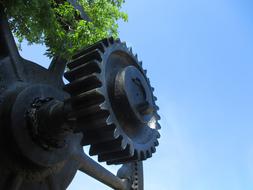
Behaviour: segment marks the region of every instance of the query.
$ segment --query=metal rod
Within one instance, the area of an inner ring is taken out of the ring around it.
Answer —
[[[19,80],[21,80],[21,74],[23,71],[22,59],[20,55],[13,36],[11,30],[10,31],[8,20],[5,13],[5,9],[1,3],[0,4],[0,47],[1,45],[0,52],[0,57],[4,57],[9,56],[12,60],[12,66],[16,75]]]
[[[78,160],[80,164],[80,168],[79,170],[83,172],[108,186],[114,189],[119,190],[129,190],[129,185],[127,180],[125,179],[121,179],[109,171],[93,160],[83,152],[82,153],[75,156],[75,160],[76,158]]]
[[[11,185],[9,189],[10,190],[19,190],[23,182],[23,177],[22,179],[21,175],[18,174],[14,177],[13,177]]]
[[[56,56],[56,58],[55,56],[50,64],[48,70],[49,68],[49,71],[53,73],[60,78],[62,78],[63,75],[65,71],[67,61],[58,56]]]

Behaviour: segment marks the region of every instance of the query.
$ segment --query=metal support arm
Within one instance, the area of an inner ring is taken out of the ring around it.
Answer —
[[[0,3],[0,45],[1,43],[0,52],[0,58],[3,58],[8,56],[11,58],[12,62],[12,66],[16,76],[20,81],[21,79],[21,78],[23,70],[22,60],[20,55],[19,54],[15,41],[9,26],[8,20],[6,16],[4,7]]]
[[[80,163],[80,167],[79,170],[92,177],[104,184],[116,190],[130,190],[130,182],[126,179],[121,179],[118,177],[93,160],[82,151],[84,150],[80,150],[74,155],[74,159],[75,159]]]

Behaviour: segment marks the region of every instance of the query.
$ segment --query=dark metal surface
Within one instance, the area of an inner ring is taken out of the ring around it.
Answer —
[[[122,179],[126,179],[129,181],[131,181],[130,185],[130,189],[133,190],[142,190],[144,189],[143,178],[143,163],[141,162],[131,162],[133,163],[123,164],[122,166],[118,171],[117,176],[121,178]]]
[[[120,164],[135,161],[142,161],[152,156],[158,143],[159,134],[158,130],[160,127],[158,123],[159,117],[157,113],[158,108],[155,103],[155,99],[148,79],[140,63],[134,55],[131,50],[127,48],[125,44],[112,38],[101,41],[87,48],[76,55],[72,61],[67,64],[69,71],[65,73],[65,77],[71,82],[65,86],[65,89],[72,97],[66,101],[72,105],[73,111],[70,116],[76,118],[77,122],[77,126],[76,131],[83,133],[84,137],[82,141],[83,145],[91,145],[90,151],[90,155],[98,155],[98,161],[107,161],[107,164]]]
[[[69,71],[65,73],[65,77],[69,80],[70,84],[64,85],[62,78],[67,62],[59,57],[55,57],[47,70],[37,64],[22,58],[19,54],[5,15],[3,7],[0,7],[0,154],[0,190],[62,190],[66,189],[74,177],[77,170],[81,171],[114,189],[123,190],[143,190],[143,172],[142,161],[150,157],[158,144],[159,115],[157,113],[158,108],[155,104],[155,99],[148,78],[140,63],[125,44],[111,38],[103,40],[85,49],[74,56],[72,61],[68,62]],[[83,151],[84,144],[91,144],[90,155],[98,154],[99,161],[105,161],[109,164],[123,164],[116,176],[86,155]]]
[[[23,68],[20,62],[22,61],[20,56],[18,52],[18,50],[11,32],[9,28],[7,19],[5,15],[4,6],[3,8],[1,2],[0,4],[0,42],[1,46],[0,51],[0,58],[2,58],[9,57],[11,60],[11,64],[13,69],[12,72],[14,72],[15,76],[19,80],[21,80],[21,76],[23,71]]]
[[[114,189],[126,190],[130,189],[131,184],[129,183],[132,183],[125,178],[120,178],[116,176],[93,160],[83,152],[83,150],[81,146],[79,146],[79,151],[77,148],[76,154],[73,155],[73,158],[77,160],[80,164],[80,166],[79,170],[92,177],[101,182]]]

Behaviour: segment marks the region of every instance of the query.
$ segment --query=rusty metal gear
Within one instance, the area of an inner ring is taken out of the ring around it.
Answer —
[[[140,161],[149,158],[155,152],[158,145],[158,139],[160,136],[158,130],[160,126],[158,122],[160,118],[157,112],[158,108],[155,103],[156,97],[153,96],[153,90],[146,75],[146,71],[142,68],[142,64],[138,61],[137,56],[133,54],[131,49],[127,48],[126,44],[112,38],[107,38],[89,47],[75,55],[72,60],[67,64],[68,70],[64,76],[69,82],[64,88],[72,97],[66,101],[72,105],[73,112],[68,117],[73,118],[77,121],[76,131],[84,134],[82,145],[91,145],[89,153],[92,155],[98,155],[98,161],[105,161],[109,164],[120,164],[132,161]]]

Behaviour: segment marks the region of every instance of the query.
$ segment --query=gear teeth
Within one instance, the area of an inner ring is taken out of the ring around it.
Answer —
[[[143,67],[141,66],[143,65],[142,61],[140,61],[138,62],[139,66]]]
[[[156,152],[156,148],[155,147],[151,147],[151,150],[152,154]]]
[[[126,48],[127,48],[126,42],[122,42],[123,47]]]
[[[147,158],[151,158],[152,157],[152,153],[151,150],[147,150],[146,153]]]
[[[103,43],[105,47],[109,47],[110,45],[110,43],[108,39],[105,39],[101,42]]]
[[[154,109],[157,111],[160,109],[157,105],[154,105]]]
[[[138,153],[139,152],[135,151],[134,155],[128,158],[119,159],[116,161],[109,161],[105,162],[109,165],[116,164],[119,165],[117,164],[122,164],[130,162],[138,161]]]
[[[160,115],[156,112],[155,113],[156,120],[160,120],[161,119]]]
[[[109,114],[109,111],[105,110],[101,110],[101,108],[100,104],[94,104],[96,105],[92,105],[88,107],[85,106],[85,107],[78,108],[80,109],[76,111],[71,114],[72,117],[72,115],[75,116],[77,118],[81,118],[90,117],[95,114],[102,113],[104,112]]]
[[[158,140],[155,140],[154,145],[154,146],[158,146],[159,144]]]
[[[128,143],[126,139],[124,139],[123,138],[122,143],[121,145],[123,149],[127,149],[126,148],[128,145]],[[129,144],[129,146],[130,146],[130,145]],[[130,148],[131,150],[131,147]]]
[[[79,57],[78,57],[72,61],[67,64],[67,66],[70,70],[83,64],[90,61],[90,60],[94,60],[101,61],[102,59],[102,54],[103,54],[99,49],[96,49],[92,50],[92,51],[85,54]]]
[[[66,85],[65,84],[64,90],[68,92],[72,95],[74,95],[74,96],[86,91],[92,90],[93,89],[98,88],[102,86],[102,83],[99,75],[93,73],[93,74],[86,76],[85,76],[74,81]]]
[[[161,127],[159,123],[157,121],[156,125],[156,129],[159,130],[161,129]]]
[[[86,130],[99,130],[104,127],[105,128],[111,125],[107,125],[104,119],[104,118],[108,117],[108,113],[107,112],[103,112],[98,114],[97,114],[87,118],[80,118],[77,122],[82,124],[77,124],[75,133],[76,132],[81,132],[85,133]]]
[[[142,71],[146,74],[147,74],[147,70],[145,69]],[[149,78],[148,81],[150,84]]]
[[[99,162],[103,162],[105,161],[109,162],[118,161],[116,160],[120,159],[128,158],[134,155],[130,152],[130,145],[128,145],[125,149],[120,151],[108,153],[103,154],[99,154],[98,156],[98,160]]]
[[[142,160],[146,160],[146,155],[144,151],[140,151],[140,159]]]
[[[136,54],[134,55],[137,60],[138,60],[138,55]]]
[[[161,137],[159,132],[157,130],[157,133],[156,138],[159,139]]]
[[[106,123],[109,125],[113,123],[113,119],[112,119],[111,115],[109,115],[106,120]]]
[[[120,135],[120,133],[118,129],[116,128],[113,135],[114,135],[114,138],[118,138]]]
[[[154,101],[157,101],[157,97],[155,96],[153,96]]]
[[[111,154],[113,152],[121,152],[123,149],[121,144],[122,140],[122,137],[118,137],[120,138],[116,139],[102,143],[96,144],[92,144],[90,149],[89,153],[91,156],[96,155],[101,156],[99,155],[106,154]]]
[[[118,37],[116,40],[115,38],[115,43],[121,43],[121,41]]]
[[[108,107],[106,102],[105,101],[101,104],[100,105],[101,110],[108,110]]]
[[[92,144],[92,146],[94,145],[98,145],[102,143],[102,144],[109,141],[113,141],[116,139],[113,136],[113,132],[115,128],[115,126],[111,125],[113,126],[107,126],[101,127],[99,133],[98,131],[93,129],[89,130],[85,130],[84,133],[83,144],[85,145]]]
[[[109,115],[109,112],[107,110],[103,110],[101,111],[100,111],[94,114],[93,114],[90,115],[89,113],[89,117],[82,117],[78,118],[80,122],[85,122],[85,124],[90,125],[94,124],[93,125],[103,126],[107,126],[106,122],[105,121],[105,117],[106,119]]]
[[[75,59],[83,55],[88,53],[89,52],[93,51],[94,49],[98,49],[102,52],[104,52],[106,47],[108,47],[109,46],[108,41],[107,39],[104,39],[82,50],[78,53],[73,56],[72,59]]]
[[[82,107],[96,104],[104,102],[105,99],[100,88],[96,88],[91,90],[80,94],[69,99],[68,101],[71,102],[72,106],[76,108],[79,108],[81,105]]]
[[[148,78],[146,78],[147,81],[150,86],[150,79]],[[152,89],[152,87],[149,88]],[[153,91],[152,90],[152,92],[153,92]]]
[[[100,62],[96,60],[92,60],[94,61],[91,61],[81,64],[78,66],[68,71],[64,74],[64,76],[67,80],[72,81],[77,79],[80,78],[85,75],[89,75],[93,73],[101,73]]]
[[[115,43],[113,42],[115,42],[113,37],[109,37],[111,38],[108,38],[108,41],[111,45]]]

